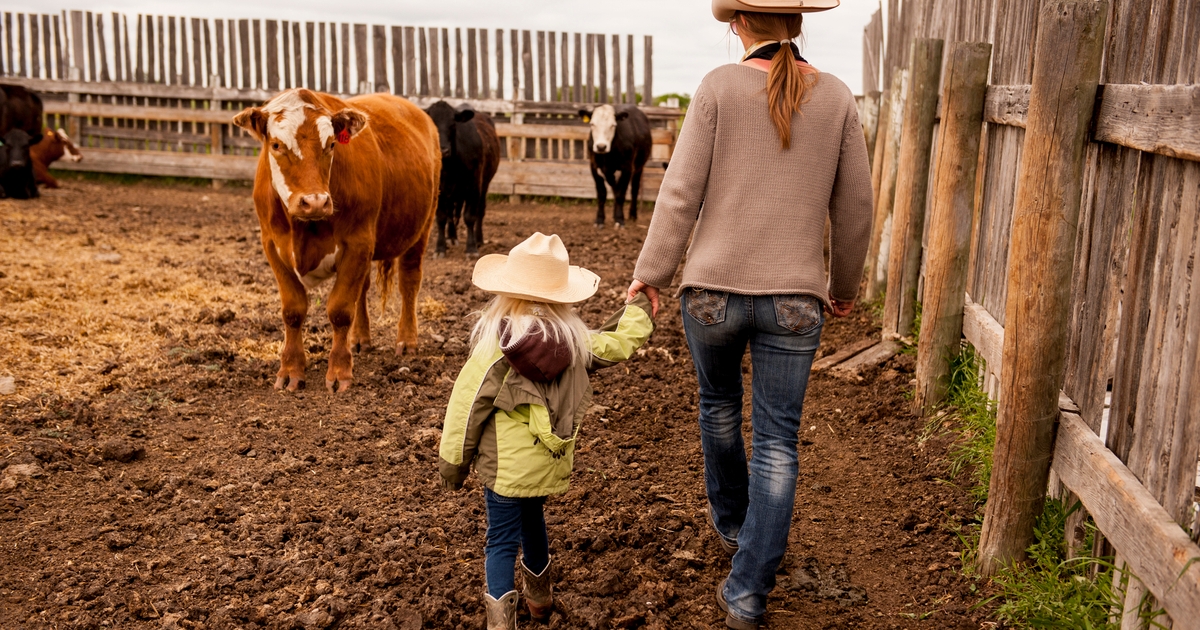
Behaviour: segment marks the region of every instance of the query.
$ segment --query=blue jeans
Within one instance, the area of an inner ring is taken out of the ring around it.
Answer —
[[[549,562],[548,540],[543,510],[546,497],[513,498],[500,495],[485,487],[484,491],[488,524],[485,549],[486,588],[489,594],[496,599],[515,589],[515,570],[518,548],[523,552],[525,567],[539,575]]]
[[[798,468],[797,445],[803,402],[824,319],[822,303],[814,297],[801,295],[752,296],[688,288],[682,296],[684,330],[698,376],[700,408],[699,420],[705,464],[705,483],[714,527],[720,536],[739,545],[723,592],[731,615],[745,621],[757,621],[765,611],[767,596],[775,585],[775,573],[785,552],[793,513]],[[748,464],[743,436],[743,355],[749,345],[752,367],[752,457]]]

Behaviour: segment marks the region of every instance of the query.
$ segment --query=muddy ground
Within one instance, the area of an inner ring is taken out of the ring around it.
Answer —
[[[275,283],[261,252],[248,189],[75,180],[33,202],[0,201],[0,377],[14,376],[15,391],[0,400],[0,628],[482,628],[484,514],[481,489],[474,477],[459,494],[440,490],[436,462],[441,414],[465,354],[471,314],[486,298],[469,284],[471,266],[459,248],[426,265],[419,354],[399,358],[386,349],[355,358],[355,386],[337,397],[317,388],[290,395],[271,390],[282,333]],[[955,528],[972,521],[975,507],[946,477],[944,440],[921,440],[923,422],[906,411],[912,359],[903,354],[851,384],[819,373],[810,384],[800,451],[801,471],[789,551],[769,604],[771,628],[978,628],[987,622],[974,581],[961,575]],[[570,492],[547,503],[558,601],[552,628],[723,628],[713,594],[729,565],[705,519],[695,380],[674,299],[668,299],[654,336],[640,357],[594,376],[595,405],[583,429]],[[593,326],[618,306],[649,221],[622,231],[593,229],[588,205],[492,204],[484,252],[503,252],[535,230],[562,234],[574,261],[600,273],[602,291],[581,308]],[[310,313],[308,384],[322,384],[331,335],[318,293]],[[878,331],[863,308],[826,326],[821,356]],[[382,316],[373,303],[376,346],[391,349],[395,339],[395,306]]]

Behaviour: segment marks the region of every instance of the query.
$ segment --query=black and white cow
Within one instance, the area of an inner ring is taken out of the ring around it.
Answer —
[[[649,121],[645,114],[634,105],[615,106],[604,104],[591,111],[581,109],[578,114],[592,126],[588,141],[591,171],[596,185],[598,204],[596,226],[602,226],[605,220],[606,182],[612,187],[614,198],[613,220],[618,227],[624,226],[624,204],[627,187],[632,183],[632,196],[629,217],[636,221],[641,182],[644,166],[651,154],[652,140]]]
[[[38,95],[20,86],[10,85],[0,85],[4,96],[0,110],[0,188],[5,196],[18,199],[30,199],[38,196],[30,151],[32,147],[42,140],[43,122],[43,104]]]
[[[465,107],[457,110],[444,101],[438,101],[425,110],[438,129],[442,159],[441,183],[437,211],[437,227],[438,233],[435,256],[445,256],[447,237],[453,244],[457,244],[457,226],[459,215],[463,217],[467,234],[466,253],[468,257],[479,256],[478,248],[483,242],[482,225],[486,207],[488,186],[499,168],[500,145],[493,121],[489,115]]]

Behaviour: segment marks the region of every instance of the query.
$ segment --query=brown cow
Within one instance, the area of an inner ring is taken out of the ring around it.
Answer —
[[[275,387],[294,391],[304,385],[306,361],[301,332],[309,304],[307,291],[336,274],[326,311],[335,332],[325,384],[330,391],[343,391],[352,381],[352,347],[357,351],[371,347],[366,301],[370,280],[370,263],[375,260],[385,306],[391,278],[398,262],[401,309],[396,352],[415,351],[417,344],[416,299],[421,284],[423,256],[435,213],[441,161],[437,129],[423,111],[405,99],[381,93],[344,99],[303,89],[284,91],[263,106],[245,109],[233,120],[263,142],[253,194],[262,230],[262,246],[279,285],[286,332]]]
[[[72,162],[80,162],[83,158],[82,154],[63,129],[60,128],[53,132],[49,129],[44,130],[42,141],[30,148],[34,177],[36,182],[48,188],[58,188],[59,184],[49,171],[49,165],[65,156]]]

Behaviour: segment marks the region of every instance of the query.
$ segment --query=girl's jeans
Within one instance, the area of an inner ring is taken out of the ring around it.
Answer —
[[[540,574],[549,562],[548,540],[543,512],[545,497],[513,498],[500,495],[484,487],[488,525],[486,537],[485,556],[486,586],[488,594],[497,599],[515,589],[515,565],[519,548],[523,553],[523,561],[526,567],[535,574]]]
[[[806,387],[824,321],[823,306],[818,299],[805,295],[752,296],[688,288],[682,296],[684,330],[698,376],[700,409],[699,420],[705,464],[705,482],[713,523],[720,536],[738,545],[724,592],[731,616],[747,621],[757,621],[765,613],[767,595],[775,587],[775,574],[785,552],[792,519],[798,468],[797,441]],[[752,457],[748,464],[742,431],[743,389],[742,358],[748,346],[752,357]]]

